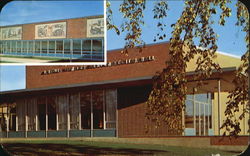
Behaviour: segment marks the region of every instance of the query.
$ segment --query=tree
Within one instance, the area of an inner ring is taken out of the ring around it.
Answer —
[[[170,60],[166,61],[166,65],[162,72],[156,74],[153,79],[153,88],[147,102],[147,115],[148,119],[155,121],[158,127],[163,120],[170,127],[179,131],[184,129],[178,125],[182,118],[181,112],[185,109],[185,100],[187,92],[187,81],[186,72],[187,64],[195,55],[199,55],[196,63],[197,65],[195,70],[196,74],[197,86],[202,85],[202,80],[210,77],[214,69],[220,72],[220,66],[212,60],[216,57],[217,45],[217,35],[212,26],[216,21],[223,27],[226,19],[231,16],[231,9],[227,6],[232,0],[209,0],[205,1],[195,0],[185,0],[185,7],[179,19],[172,25],[173,29],[170,41],[170,48],[169,50]],[[240,132],[239,121],[244,118],[245,113],[249,112],[247,77],[248,60],[249,50],[249,15],[246,8],[239,2],[237,2],[237,15],[238,21],[236,25],[241,26],[246,34],[247,51],[242,57],[243,64],[238,68],[234,82],[236,86],[235,90],[231,91],[225,112],[227,119],[224,123],[221,128],[225,127],[229,134],[235,136]],[[124,51],[125,54],[128,54],[128,49],[137,46],[143,48],[144,44],[143,40],[141,39],[142,31],[141,27],[144,23],[143,16],[143,12],[146,8],[146,0],[124,0],[120,6],[120,10],[125,20],[121,27],[112,24],[112,16],[111,3],[107,1],[107,28],[115,30],[119,36],[120,32],[126,32]],[[154,15],[154,19],[158,20],[158,26],[159,31],[154,38],[154,41],[165,39],[166,35],[165,31],[166,29],[165,18],[167,17],[168,3],[166,0],[159,0],[155,2],[153,11]],[[236,118],[234,112],[239,111],[239,105],[245,105],[244,110],[240,117]],[[212,20],[212,15],[218,14],[218,8],[221,11],[219,21]]]

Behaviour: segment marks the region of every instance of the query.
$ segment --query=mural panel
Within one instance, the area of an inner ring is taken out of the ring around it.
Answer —
[[[20,27],[11,27],[1,28],[1,32],[0,39],[3,40],[21,40],[22,38],[22,27],[18,26]]]
[[[88,19],[87,22],[87,37],[104,37],[104,20],[103,18],[99,18],[97,19]]]
[[[36,25],[35,28],[35,39],[44,39],[61,38],[66,38],[66,22],[59,22],[61,23],[56,23],[46,24]]]

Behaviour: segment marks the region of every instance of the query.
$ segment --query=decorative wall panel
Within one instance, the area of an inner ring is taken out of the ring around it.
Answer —
[[[44,24],[36,25],[35,28],[35,39],[45,39],[62,38],[66,38],[66,22],[61,22],[59,23]]]
[[[1,28],[0,33],[1,31],[0,35],[1,33],[0,38],[2,40],[21,40],[22,38],[22,27],[18,26],[20,27],[11,27]]]
[[[104,20],[103,18],[99,18],[97,19],[88,19],[87,22],[87,37],[104,37]]]

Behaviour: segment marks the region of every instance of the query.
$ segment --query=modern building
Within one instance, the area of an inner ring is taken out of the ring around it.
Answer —
[[[195,59],[190,62],[187,69],[188,87],[188,93],[186,101],[186,109],[183,113],[183,117],[179,124],[186,128],[183,133],[177,132],[164,125],[158,128],[151,122],[145,118],[146,108],[146,102],[152,87],[152,78],[156,72],[161,71],[165,66],[165,61],[169,59],[169,43],[160,43],[158,44],[148,45],[140,52],[136,49],[130,49],[128,57],[121,53],[122,49],[112,51],[108,52],[108,60],[107,65],[71,66],[26,66],[26,89],[1,92],[1,113],[2,137],[98,137],[102,136],[111,137],[156,137],[179,136],[221,136],[224,130],[218,130],[225,118],[224,113],[228,92],[235,87],[232,81],[235,76],[235,72],[237,67],[241,62],[239,58],[222,53],[217,53],[218,57],[214,60],[220,63],[223,72],[221,73],[214,71],[211,77],[204,81],[204,86],[194,89],[196,82],[193,81],[195,64]],[[248,128],[247,123],[248,115],[241,122],[241,130],[240,135],[247,135]],[[145,125],[149,128],[146,130]]]
[[[0,54],[9,55],[34,56],[45,57],[74,58],[78,58],[83,60],[96,61],[104,61],[104,24],[103,15],[98,16],[93,16],[52,21],[16,25],[4,26],[0,26]]]

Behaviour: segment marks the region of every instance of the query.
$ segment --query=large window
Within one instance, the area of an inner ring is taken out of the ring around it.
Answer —
[[[57,105],[58,121],[58,128],[59,130],[63,130],[67,129],[67,119],[68,103],[68,96],[66,95],[59,95],[57,98]]]
[[[106,117],[106,128],[116,128],[116,115],[117,99],[117,90],[115,89],[108,89],[110,90],[106,90],[106,115],[105,113]]]
[[[25,100],[18,100],[17,103],[16,108],[17,106],[17,110],[16,114],[17,112],[18,124],[18,131],[25,131],[25,121],[26,107]]]
[[[93,128],[96,129],[103,129],[104,125],[103,120],[103,111],[104,95],[104,91],[102,90],[98,91],[96,91],[92,92],[92,97],[93,113]]]
[[[60,53],[59,54],[63,53],[63,41],[61,40],[57,40],[56,43],[56,53]]]
[[[42,43],[41,48],[42,46],[41,52],[44,54],[48,53],[47,52],[47,43],[49,42],[45,41],[41,41],[41,45]]]
[[[191,128],[195,129],[195,134],[198,135],[208,135],[208,130],[212,128],[212,124],[211,117],[212,116],[211,111],[211,105],[212,107],[211,100],[211,94],[209,93],[207,94],[203,94],[187,95],[186,105],[185,114],[185,128]]]
[[[40,41],[35,41],[35,53],[40,53]]]
[[[15,103],[8,105],[9,109],[8,107],[9,119],[9,130],[12,131],[16,131],[16,103]]]
[[[91,127],[91,92],[83,92],[80,94],[80,98],[81,114],[81,128],[84,129],[90,129]]]
[[[16,43],[17,47],[17,49],[16,49],[18,53],[21,53],[22,48],[22,44],[21,41],[17,41],[17,45]]]
[[[186,101],[185,117],[185,127],[188,128],[194,128],[194,108],[193,101],[189,100],[188,98]]]
[[[77,93],[73,94],[71,94],[70,97],[69,107],[70,121],[70,129],[79,129],[79,111],[80,113],[79,107],[80,109],[79,104],[80,104],[79,102],[80,98],[79,100],[79,94]]]
[[[70,40],[64,40],[64,54],[70,54],[71,53],[70,50]]]
[[[28,126],[28,130],[32,131],[36,130],[36,119],[37,109],[36,105],[37,107],[37,102],[36,98],[30,98],[32,99],[28,99],[26,103],[27,103],[27,118]]]
[[[81,53],[81,40],[73,40],[73,54],[75,54],[80,55]]]
[[[38,113],[37,111],[38,115],[38,122],[37,120],[38,124],[37,122],[38,127],[38,130],[46,130],[46,97],[40,97],[37,99],[37,103]]]
[[[21,43],[23,43],[22,47],[22,51],[23,53],[27,53],[28,49],[28,41],[24,41]]]
[[[49,40],[49,53],[52,54],[50,53],[54,54],[55,52],[55,41],[51,40],[50,42]]]
[[[48,97],[47,100],[47,110],[48,112],[47,111],[48,115],[48,130],[56,130],[56,97],[54,96],[50,96],[52,97]]]
[[[34,53],[34,41],[29,41],[29,45],[28,43],[29,49],[29,53]]]

